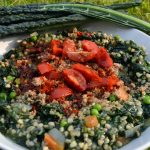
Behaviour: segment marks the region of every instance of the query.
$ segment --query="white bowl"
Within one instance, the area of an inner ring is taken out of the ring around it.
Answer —
[[[146,50],[148,56],[147,59],[150,60],[150,36],[136,29],[121,26],[117,24],[104,21],[100,21],[94,20],[81,26],[87,29],[90,31],[100,31],[105,32],[109,34],[116,35],[116,34],[121,36],[123,40],[131,40],[135,41],[138,45],[144,46]],[[150,147],[150,127],[144,131],[140,137],[135,139],[128,144],[121,148],[120,150],[143,150],[149,147]],[[22,39],[26,37],[25,35],[21,36],[14,36],[6,38],[0,39],[0,56],[1,58],[3,54],[7,52],[12,48],[15,46],[16,42],[17,41]],[[5,140],[4,142],[0,141],[0,143],[4,143],[2,144],[0,144],[0,147],[7,150],[12,150],[12,148],[8,148],[8,143],[6,148]],[[17,149],[19,150],[19,148]]]

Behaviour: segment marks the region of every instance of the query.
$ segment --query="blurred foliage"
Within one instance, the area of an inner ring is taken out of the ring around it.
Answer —
[[[68,2],[85,2],[92,3],[100,5],[108,5],[116,3],[120,3],[134,1],[132,0],[0,0],[0,6],[9,6],[20,5],[24,5],[32,3],[51,3]],[[133,15],[137,17],[147,21],[150,22],[150,0],[143,0],[143,2],[141,6],[129,9],[128,10],[127,12],[131,15]]]

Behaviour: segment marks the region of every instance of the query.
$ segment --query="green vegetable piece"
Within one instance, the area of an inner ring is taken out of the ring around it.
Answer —
[[[7,97],[6,93],[2,92],[0,94],[0,100],[6,101]]]
[[[9,76],[8,75],[6,79],[9,81],[12,81],[16,78],[10,75]]]
[[[99,114],[98,110],[93,108],[91,111],[91,114],[95,116],[98,116]]]
[[[108,101],[112,101],[110,102],[115,101],[116,101],[117,97],[115,95],[111,94],[108,99],[110,100]]]
[[[120,35],[116,35],[115,37],[114,35],[115,40],[120,41],[121,39]]]
[[[139,29],[148,33],[150,32],[150,25],[149,23],[142,20],[136,18],[132,16],[110,9],[99,6],[87,4],[77,3],[62,3],[60,4],[52,4],[44,5],[43,8],[41,6],[41,10],[59,10],[63,11],[62,10],[75,13],[82,14],[85,16],[92,17],[99,19],[103,19],[108,20],[113,22],[117,22],[119,24],[128,26],[133,27]]]
[[[12,91],[9,96],[11,99],[15,98],[16,96],[16,92],[14,91]]]
[[[20,83],[20,78],[16,78],[15,81],[15,82],[18,86]]]
[[[37,41],[37,36],[33,36],[29,39],[32,39],[30,40],[34,42]]]
[[[93,107],[93,109],[95,109],[99,111],[103,108],[102,107],[100,104],[95,104]]]
[[[62,127],[64,127],[68,125],[68,124],[67,120],[61,120],[60,125]]]
[[[146,104],[150,104],[150,96],[149,95],[145,95],[143,98],[143,102]]]

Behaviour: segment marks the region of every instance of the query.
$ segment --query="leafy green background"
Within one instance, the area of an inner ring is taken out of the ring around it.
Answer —
[[[132,0],[0,0],[0,6],[10,6],[26,4],[33,3],[50,3],[67,2],[88,2],[100,5],[107,5],[115,3],[119,3],[134,1]],[[133,8],[127,10],[127,13],[135,16],[139,18],[147,21],[150,22],[150,0],[143,0],[142,5],[137,7]],[[139,0],[135,0],[137,1]]]

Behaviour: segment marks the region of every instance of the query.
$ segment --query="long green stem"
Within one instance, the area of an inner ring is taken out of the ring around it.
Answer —
[[[62,4],[63,3],[59,4],[51,4],[43,6],[42,10],[43,9],[48,9],[57,11],[64,10],[62,11],[67,11],[75,13],[77,13],[91,17],[93,17],[93,16],[100,19],[110,20],[114,22],[116,22],[120,24],[133,27],[148,33],[150,33],[150,25],[149,23],[129,15],[110,9],[98,6],[87,4],[70,3],[66,3]]]

